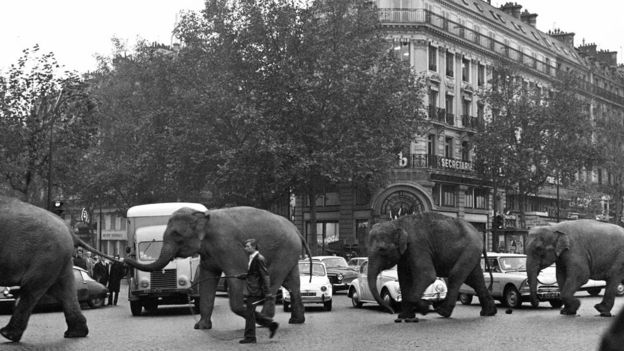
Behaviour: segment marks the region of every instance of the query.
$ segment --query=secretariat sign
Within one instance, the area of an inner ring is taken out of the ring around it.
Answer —
[[[438,157],[438,165],[440,168],[444,168],[465,171],[473,171],[473,164],[470,162],[453,159],[445,158],[440,157],[439,159]]]

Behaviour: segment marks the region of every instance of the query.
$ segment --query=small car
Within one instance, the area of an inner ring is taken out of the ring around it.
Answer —
[[[108,290],[106,287],[89,276],[88,272],[82,268],[75,266],[73,268],[77,298],[78,296],[79,303],[88,305],[92,309],[101,307],[103,306],[108,294]],[[16,299],[19,298],[19,287],[15,286],[16,287],[0,287],[0,300],[14,305]],[[46,294],[41,298],[37,304],[37,306],[55,306],[60,304],[55,298]]]
[[[326,267],[324,263],[319,261],[314,260],[310,263],[310,260],[303,260],[299,262],[300,282],[300,290],[303,304],[322,304],[325,311],[331,311],[332,307],[332,285],[329,279]],[[291,305],[291,299],[289,291],[281,286],[283,307],[285,312],[290,311]],[[312,265],[312,279],[310,279],[310,264]]]
[[[597,280],[589,279],[586,283],[579,288],[578,291],[586,291],[589,295],[594,296],[598,296],[602,289],[606,287],[606,281],[602,280]],[[556,281],[556,265],[554,264],[548,267],[547,267],[542,270],[542,274],[551,275]],[[618,287],[618,296],[620,296],[619,291],[623,289],[619,285]]]
[[[526,255],[522,254],[504,253],[487,252],[489,266],[492,268],[492,297],[496,300],[501,301],[506,307],[517,308],[521,306],[523,302],[530,301],[530,289],[526,269]],[[542,270],[537,278],[537,293],[539,301],[548,301],[553,308],[558,308],[562,306],[559,290],[554,272],[549,270]],[[466,284],[462,284],[459,291],[459,299],[462,304],[467,305],[471,304],[472,299],[475,294],[474,290]],[[490,274],[486,270],[484,257],[481,257],[481,266],[484,272],[485,283],[488,287],[490,283]]]
[[[381,271],[377,277],[377,288],[382,299],[395,310],[399,310],[402,299],[398,278],[397,265],[387,270]],[[366,261],[360,265],[360,269],[357,278],[351,282],[348,292],[348,297],[350,297],[354,307],[362,307],[363,303],[377,303],[372,294],[368,285],[368,262]],[[431,302],[435,305],[445,299],[447,294],[447,287],[443,279],[437,278],[424,292],[422,298]]]
[[[313,256],[312,260],[318,260],[324,263],[327,269],[327,273],[332,286],[333,293],[343,290],[348,290],[350,284],[358,275],[356,268],[350,267],[347,263],[346,259],[340,256]]]

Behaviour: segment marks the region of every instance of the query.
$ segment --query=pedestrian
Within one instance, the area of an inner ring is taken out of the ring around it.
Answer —
[[[109,264],[109,277],[108,286],[109,294],[108,305],[117,305],[121,279],[126,275],[125,265],[119,261],[119,254],[114,255],[115,261]]]
[[[244,249],[249,257],[247,274],[242,274],[238,276],[241,279],[246,279],[247,291],[245,298],[246,307],[244,339],[238,341],[242,344],[251,343],[256,343],[256,323],[269,329],[269,338],[273,338],[279,325],[271,318],[261,313],[256,311],[257,305],[266,300],[274,298],[270,291],[270,279],[264,257],[259,253],[257,244],[255,239],[249,239],[245,241]]]
[[[86,257],[85,259],[87,268],[86,269],[89,275],[89,276],[93,277],[93,267],[95,263],[95,262],[92,257],[92,253],[88,251],[86,253]]]
[[[74,258],[73,259],[73,265],[84,269],[87,270],[87,264],[85,259],[83,255],[83,250],[82,248],[78,248],[76,252],[76,254]]]
[[[95,254],[94,258],[95,258],[96,262],[93,268],[94,275],[93,276],[94,279],[105,286],[107,285],[108,281],[108,265],[104,260],[104,258],[102,258]]]

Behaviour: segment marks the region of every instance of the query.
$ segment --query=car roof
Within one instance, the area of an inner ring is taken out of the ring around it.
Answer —
[[[326,256],[312,256],[312,259],[318,259],[316,260],[331,258],[340,258],[344,259],[344,257],[340,256],[332,256],[334,255],[330,256],[328,255]]]
[[[488,258],[493,257],[491,258],[498,257],[526,257],[526,255],[525,254],[509,253],[490,252],[489,252],[487,252],[487,254]]]

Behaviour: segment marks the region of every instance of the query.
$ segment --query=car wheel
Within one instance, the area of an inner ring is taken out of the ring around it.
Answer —
[[[550,300],[549,302],[552,308],[561,308],[561,307],[563,304],[562,300]]]
[[[519,308],[520,307],[522,302],[521,299],[520,295],[518,291],[515,287],[511,286],[507,288],[506,287],[504,294],[504,299],[503,301],[507,307],[515,308]]]
[[[397,303],[392,297],[387,289],[383,289],[381,293],[381,298],[385,303],[386,305],[391,307],[396,310],[397,304]]]
[[[587,291],[591,296],[598,296],[600,293],[602,289],[603,288],[588,288]]]
[[[619,296],[624,296],[624,283],[619,283],[616,289],[616,295]]]
[[[290,312],[291,308],[290,307],[290,303],[285,301],[283,301],[283,308],[284,312]]]
[[[363,304],[359,299],[359,295],[358,295],[357,291],[354,290],[351,294],[351,300],[353,307],[357,308],[361,308]]]
[[[331,311],[332,309],[332,300],[330,300],[325,302],[324,303],[324,310],[327,311]]]
[[[133,316],[140,316],[142,311],[143,306],[141,301],[130,301],[130,308]]]
[[[102,307],[104,304],[104,298],[102,297],[93,297],[89,299],[88,302],[89,307],[93,309]]]
[[[472,301],[473,297],[472,295],[468,294],[460,293],[459,296],[460,303],[464,305],[470,305]]]

